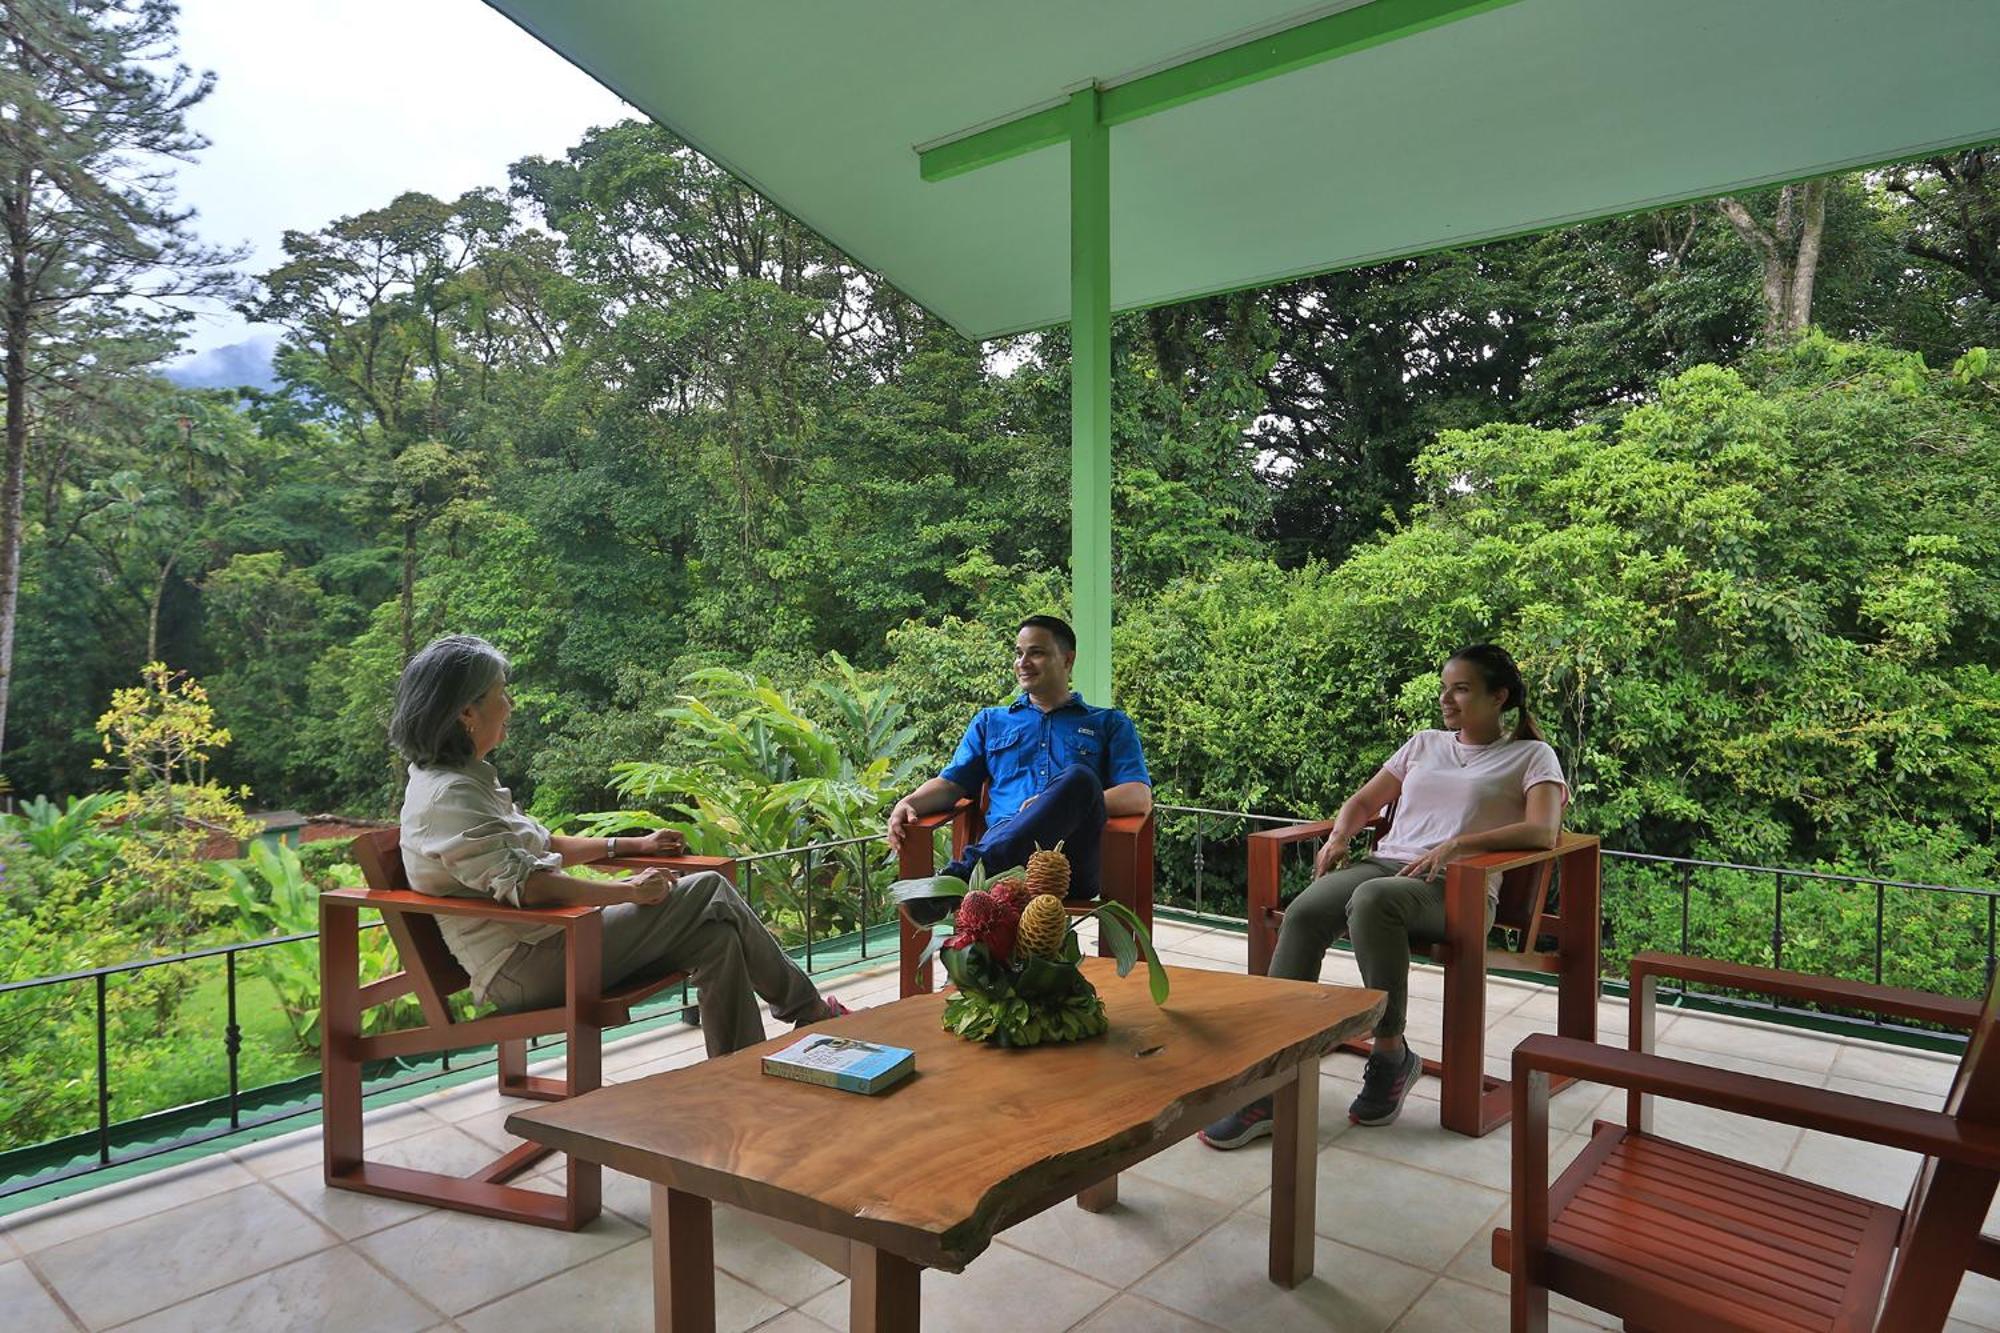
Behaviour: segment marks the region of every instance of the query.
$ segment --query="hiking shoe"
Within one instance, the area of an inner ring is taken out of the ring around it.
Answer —
[[[1267,1096],[1221,1118],[1199,1131],[1198,1136],[1205,1145],[1218,1150],[1230,1150],[1241,1147],[1257,1138],[1270,1135],[1273,1131],[1273,1099]]]
[[[1401,1059],[1370,1054],[1364,1069],[1361,1092],[1350,1105],[1349,1116],[1352,1123],[1365,1126],[1380,1126],[1390,1124],[1398,1117],[1403,1103],[1422,1071],[1422,1059],[1406,1044]]]

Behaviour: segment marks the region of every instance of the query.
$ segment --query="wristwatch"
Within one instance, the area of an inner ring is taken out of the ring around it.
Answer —
[[[605,855],[605,859],[609,860],[617,858],[617,837],[612,836],[607,838],[607,843]]]

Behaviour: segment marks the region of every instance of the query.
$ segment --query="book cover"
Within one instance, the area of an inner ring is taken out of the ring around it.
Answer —
[[[762,1058],[763,1073],[865,1094],[880,1092],[915,1072],[914,1050],[873,1043],[847,1037],[822,1033],[807,1035],[787,1048]]]

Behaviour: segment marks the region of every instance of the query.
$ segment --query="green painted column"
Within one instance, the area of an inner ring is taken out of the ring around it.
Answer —
[[[1108,128],[1101,121],[1098,92],[1094,87],[1073,93],[1069,103],[1072,344],[1072,622],[1079,640],[1074,684],[1089,702],[1102,706],[1111,703],[1111,346]]]

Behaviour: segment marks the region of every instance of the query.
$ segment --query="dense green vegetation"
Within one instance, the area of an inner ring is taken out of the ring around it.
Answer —
[[[19,390],[20,586],[1,771],[25,805],[0,836],[0,975],[21,978],[232,938],[311,928],[310,889],[344,870],[271,856],[235,865],[199,861],[194,843],[261,806],[392,816],[402,780],[383,739],[391,684],[411,648],[446,630],[487,635],[515,660],[519,710],[501,770],[541,817],[583,829],[672,820],[704,850],[744,853],[861,834],[949,748],[970,709],[1007,691],[1005,645],[1019,616],[1066,603],[1068,354],[1062,330],[973,346],[658,128],[628,122],[454,200],[408,194],[285,240],[285,259],[240,293],[245,312],[284,329],[276,393],[181,390],[154,374],[169,330],[85,320],[35,333],[70,359]],[[1166,800],[1229,808],[1324,814],[1428,713],[1436,662],[1462,641],[1497,637],[1520,657],[1577,791],[1573,823],[1628,849],[1970,885],[1995,883],[2000,363],[2000,148],[1122,316],[1114,335],[1116,678]],[[86,991],[0,1000],[0,1142],[73,1129],[94,1102]],[[213,1033],[175,1037],[214,1004],[213,978],[168,968],[114,986],[115,1076],[127,1115],[216,1087]],[[1962,991],[1983,978],[1984,905],[1896,894],[1885,931],[1889,978]],[[1866,975],[1873,961],[1873,892],[1803,887],[1788,904],[1786,962]],[[251,1079],[291,1069],[311,1040],[312,956],[303,945],[259,959]],[[1692,908],[1694,945],[1730,957],[1770,956],[1769,883],[1709,876]],[[1812,331],[1771,328],[1747,226],[1791,249],[1822,203]],[[1618,947],[1678,942],[1678,881],[1619,867],[1608,895]],[[883,866],[879,846],[814,867],[819,936],[880,916],[858,888]],[[770,863],[748,880],[782,931],[804,931],[803,868]],[[1238,824],[1208,822],[1207,905],[1226,908],[1241,874]],[[1163,891],[1186,897],[1190,821],[1164,825]],[[191,271],[218,258],[178,239]]]

